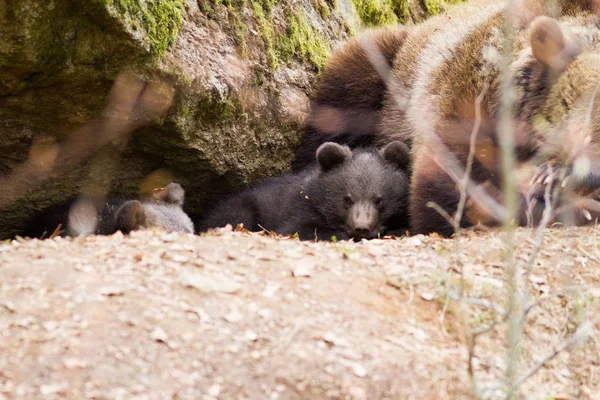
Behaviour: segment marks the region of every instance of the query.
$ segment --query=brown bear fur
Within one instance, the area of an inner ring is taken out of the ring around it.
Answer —
[[[500,59],[504,42],[505,9],[502,2],[487,0],[473,0],[412,28],[389,28],[399,36],[392,73],[374,86],[376,67],[367,68],[355,53],[364,39],[354,40],[334,54],[316,98],[316,105],[332,104],[336,110],[345,110],[330,132],[326,129],[309,130],[305,142],[313,146],[339,132],[344,132],[343,142],[350,145],[369,141],[381,146],[393,140],[401,140],[411,145],[413,156],[410,208],[411,233],[437,232],[447,235],[452,233],[451,226],[428,206],[429,201],[436,203],[453,216],[460,198],[456,180],[462,177],[470,150],[471,132],[479,121],[470,186],[481,189],[498,202],[502,202],[498,121],[500,106]],[[597,2],[568,0],[563,5],[555,19],[539,15],[547,11],[538,0],[526,0],[516,13],[514,50],[510,62],[516,96],[514,112],[514,145],[517,158],[517,172],[550,160],[558,160],[558,165],[573,167],[574,157],[584,155],[595,171],[600,160],[600,114],[595,112],[595,88],[600,79],[600,52],[593,49],[600,44],[600,18],[594,14]],[[526,224],[526,192],[533,190],[537,199],[534,219],[540,219],[545,194],[529,185],[530,174],[520,174],[518,223]],[[461,225],[492,224],[501,220],[471,198]],[[376,116],[365,129],[350,116],[364,115],[364,109]],[[596,217],[589,202],[569,202],[569,205],[587,203],[584,210],[570,207],[578,215]],[[312,128],[322,109],[316,106],[308,123]],[[476,100],[481,93],[480,120],[476,121]],[[593,177],[579,177],[579,183],[594,181]],[[382,52],[380,59],[391,59],[389,53]],[[385,37],[380,30],[374,37]],[[586,222],[577,216],[576,223]]]
[[[327,141],[347,143],[353,147],[368,146],[375,135],[380,121],[380,113],[386,92],[387,82],[395,55],[406,37],[406,32],[402,29],[369,31],[358,40],[351,41],[333,54],[320,78],[320,83],[313,100],[311,113],[307,125],[307,133],[304,137],[293,165],[294,170],[300,170],[315,162],[315,153],[319,145]]]

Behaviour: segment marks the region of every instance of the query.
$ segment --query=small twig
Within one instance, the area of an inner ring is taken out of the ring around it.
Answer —
[[[469,324],[465,322],[464,326],[465,332],[465,338],[467,343],[468,357],[468,361],[467,368],[473,387],[474,394],[478,392],[478,384],[475,373],[474,359],[475,357],[475,351],[477,336],[474,335]]]
[[[509,301],[508,312],[508,326],[506,340],[507,348],[505,376],[509,389],[506,394],[506,399],[512,399],[514,395],[513,384],[515,380],[519,364],[521,328],[520,324],[522,303],[521,295],[522,287],[519,271],[519,266],[514,257],[514,231],[513,222],[517,214],[517,192],[514,176],[516,161],[514,146],[514,137],[515,133],[514,118],[515,99],[513,83],[513,72],[511,65],[515,44],[516,0],[509,0],[504,12],[505,18],[504,27],[503,55],[500,61],[500,78],[499,95],[500,99],[499,122],[499,140],[501,155],[502,188],[504,205],[507,213],[504,220],[506,265],[505,270],[505,283]]]
[[[446,297],[442,311],[438,319],[442,332],[446,337],[448,333],[444,325],[445,321],[445,316],[450,302],[450,298]]]
[[[521,323],[524,323],[529,312],[534,308],[538,306],[543,302],[550,299],[558,296],[566,292],[580,290],[584,287],[578,285],[573,286],[569,286],[561,288],[555,291],[543,296],[539,298],[535,301],[531,303],[524,308]],[[523,303],[527,304],[526,302]]]
[[[449,297],[452,299],[463,303],[477,306],[493,310],[494,311],[501,316],[505,316],[506,312],[503,307],[497,304],[492,302],[485,299],[476,298],[472,297],[460,297],[453,294],[449,294]]]
[[[430,156],[433,162],[453,180],[459,188],[464,187],[465,192],[477,203],[485,205],[493,214],[496,219],[503,221],[506,219],[507,213],[504,207],[500,204],[484,190],[480,186],[475,184],[470,178],[465,178],[466,183],[463,185],[462,181],[458,176],[464,176],[464,172],[460,166],[456,157],[439,139],[433,133],[429,138],[431,152],[437,154],[443,154],[446,162],[442,163],[436,156]]]
[[[476,99],[475,108],[475,122],[470,136],[469,151],[466,166],[463,177],[460,181],[459,187],[460,193],[460,198],[454,218],[459,225],[462,219],[463,213],[467,198],[466,193],[467,187],[470,179],[476,151],[476,140],[479,132],[482,119],[481,116],[481,104],[485,95],[486,95],[488,88],[487,82]]]
[[[257,226],[262,229],[262,230],[268,234],[272,233],[267,229],[262,226],[262,225],[257,223]],[[315,234],[316,236],[316,233]]]
[[[506,315],[501,318],[501,319],[497,320],[490,324],[477,330],[473,331],[473,336],[477,337],[486,333],[492,330],[497,326],[502,323],[505,323],[507,319],[507,315]]]
[[[461,171],[456,171],[447,167],[446,164],[443,163],[439,160],[437,156],[434,155],[430,157],[432,158],[432,159],[440,169],[444,172],[458,185],[460,185],[460,180],[458,176]],[[449,153],[444,156],[446,159],[446,161],[448,161]],[[439,140],[438,141],[437,145],[443,146]],[[449,161],[447,164],[450,164]],[[456,158],[455,161],[457,161]]]
[[[460,226],[458,226],[455,220],[442,208],[436,203],[432,202],[428,202],[427,201],[426,206],[431,208],[438,212],[453,228],[455,232],[459,232],[460,230]]]
[[[64,231],[61,229],[63,224],[59,223],[55,230],[53,232],[49,237],[49,239],[53,239],[61,234]]]
[[[367,40],[368,36],[363,35],[358,38],[359,45],[367,57],[372,66],[384,82],[389,86],[389,82],[393,76],[392,69],[385,57],[382,53],[377,47],[377,46],[371,43]]]
[[[591,126],[593,113],[594,105],[596,99],[599,91],[600,91],[600,83],[599,81],[595,88],[591,98],[588,106],[584,123],[587,127]]]
[[[447,163],[443,163],[435,156],[431,157],[441,170],[445,172],[457,185],[459,192],[459,202],[453,217],[445,210],[437,204],[429,201],[426,205],[439,213],[448,223],[453,229],[455,237],[455,254],[459,257],[461,253],[460,248],[461,223],[467,199],[467,192],[469,188],[475,188],[470,179],[476,150],[476,140],[481,124],[481,103],[487,91],[487,83],[484,88],[478,96],[476,100],[475,109],[476,119],[470,137],[469,153],[465,169],[462,175],[462,179],[459,179],[460,166],[455,158],[452,154],[445,151],[439,151],[436,153],[445,155]],[[468,344],[468,371],[473,387],[474,392],[478,393],[478,384],[475,373],[473,362],[475,354],[476,338],[472,333],[465,313],[463,300],[465,284],[464,269],[463,262],[459,259],[457,260],[460,273],[459,296],[454,296],[454,300],[459,300],[459,307],[463,322],[463,328],[465,331],[465,337]],[[445,304],[439,319],[443,332],[446,332],[444,325],[445,313],[452,295],[448,295]],[[437,150],[446,149],[437,136],[434,136],[431,141],[437,147]],[[455,166],[453,171],[450,166]],[[447,157],[453,157],[451,160]],[[490,196],[485,193],[488,198]]]
[[[545,207],[542,218],[539,225],[536,230],[536,236],[532,250],[524,267],[525,274],[524,275],[525,286],[529,280],[534,262],[538,255],[542,245],[545,231],[548,224],[552,218],[552,204],[550,196],[550,192],[552,187],[551,183],[546,186],[544,195]],[[527,304],[528,302],[529,292],[527,288],[523,289],[522,304]],[[526,308],[522,313],[520,324],[523,324],[526,316],[529,310]]]
[[[514,392],[519,386],[542,368],[546,363],[550,361],[566,349],[572,347],[578,343],[578,342],[587,340],[591,333],[594,325],[596,321],[585,321],[570,338],[557,345],[554,350],[542,358],[539,362],[520,378],[516,380],[510,388],[510,392]]]

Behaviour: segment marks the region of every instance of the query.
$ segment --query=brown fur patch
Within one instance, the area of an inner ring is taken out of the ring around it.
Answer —
[[[414,85],[417,73],[417,67],[421,51],[431,37],[446,20],[439,16],[438,18],[420,26],[406,38],[404,44],[399,50],[393,65],[393,75],[389,85],[381,114],[381,121],[379,126],[378,145],[382,146],[393,140],[399,140],[408,143],[412,142],[414,133],[406,120],[406,103]]]
[[[477,136],[471,181],[490,186],[483,188],[496,200],[502,200],[498,122],[500,95],[499,91],[500,73],[499,62],[503,46],[504,13],[495,0],[473,0],[423,24],[408,29],[390,30],[400,35],[390,41],[392,52],[383,51],[389,46],[379,30],[374,43],[383,46],[380,56],[389,63],[396,51],[391,78],[387,86],[357,40],[352,42],[334,56],[327,70],[317,99],[319,104],[354,111],[346,115],[324,118],[337,121],[335,129],[350,133],[341,142],[357,139],[353,134],[359,129],[370,137],[374,136],[376,144],[383,145],[393,140],[402,140],[412,145],[413,160],[410,207],[413,233],[452,233],[446,220],[426,205],[433,201],[451,215],[455,212],[459,195],[455,180],[447,175],[462,174],[470,149],[470,140],[476,121],[475,105],[477,96],[487,87],[487,92],[482,101],[481,124]],[[598,17],[591,14],[600,0],[566,0],[562,9],[555,10],[558,20],[538,16],[549,11],[542,0],[523,0],[523,15],[518,15],[511,65],[515,87],[514,142],[518,162],[545,161],[567,142],[561,135],[549,145],[549,135],[564,125],[572,126],[590,91],[595,87],[600,76],[600,57],[597,53],[599,39]],[[463,224],[479,223],[496,224],[496,217],[480,205],[470,202]],[[587,146],[600,154],[600,118],[593,113],[592,124],[597,134],[592,134],[594,145]],[[520,224],[524,221],[524,191],[531,183],[519,178]],[[380,123],[370,131],[363,126],[380,119]],[[557,67],[554,62],[558,56],[563,63]],[[575,17],[564,17],[572,12]],[[534,20],[530,30],[528,24]]]
[[[127,201],[117,212],[116,219],[116,227],[124,233],[128,233],[141,227],[146,227],[148,223],[144,206],[137,200]]]
[[[461,41],[453,50],[452,55],[435,74],[432,80],[433,84],[430,89],[433,95],[439,96],[439,105],[441,116],[448,118],[464,118],[466,115],[461,115],[461,111],[468,109],[470,114],[475,107],[465,107],[461,100],[474,99],[484,90],[484,82],[482,78],[482,69],[483,65],[482,58],[483,48],[487,45],[495,30],[500,29],[505,20],[500,12],[478,27]],[[485,114],[490,114],[487,110],[483,109]]]
[[[464,212],[466,217],[472,225],[482,225],[490,227],[501,225],[501,222],[488,207],[472,198],[469,198],[465,204],[465,208]],[[493,185],[489,180],[480,185],[484,191],[498,203],[502,205],[502,191]]]
[[[600,55],[592,53],[586,53],[579,57],[570,64],[560,77],[558,81],[553,87],[543,108],[543,114],[551,124],[559,124],[564,117],[578,102],[584,94],[589,93],[594,89],[597,84],[597,80],[600,75]]]
[[[371,60],[363,47],[372,46],[371,50],[379,53],[387,63],[388,73],[391,69],[393,58],[404,41],[407,34],[402,28],[393,30],[383,30],[371,32],[355,40],[349,42],[334,53],[331,57],[322,75],[318,91],[315,97],[315,101],[320,104],[345,109],[357,108],[362,109],[377,110],[381,108],[386,88],[386,81],[375,68]]]

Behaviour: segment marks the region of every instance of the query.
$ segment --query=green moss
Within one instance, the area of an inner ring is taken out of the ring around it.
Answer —
[[[411,15],[411,3],[407,0],[392,0],[392,8],[400,23],[406,23],[410,21],[412,16]]]
[[[429,15],[434,15],[440,13],[444,8],[443,1],[441,0],[424,0],[425,9]]]
[[[274,47],[272,16],[273,0],[251,0],[251,3],[254,14],[259,23],[262,36],[266,47],[267,59],[269,67],[273,70],[277,68],[278,62]]]
[[[213,10],[211,6],[211,2],[208,0],[199,0],[198,2],[198,6],[201,12],[205,15],[209,17]]]
[[[328,3],[324,0],[312,0],[312,5],[313,7],[319,14],[323,19],[328,19],[331,14],[331,11]]]
[[[247,47],[246,38],[248,33],[248,29],[246,25],[242,19],[240,9],[233,8],[229,13],[229,20],[232,26],[234,39],[240,50],[242,57],[247,57]]]
[[[299,11],[290,7],[285,11],[287,31],[285,35],[280,35],[277,47],[278,54],[283,60],[287,61],[294,56],[302,60],[306,60],[312,63],[318,70],[322,70],[325,64],[330,48],[328,43],[314,27],[310,23],[303,9]]]
[[[215,20],[219,22],[223,29],[227,31],[233,38],[238,46],[242,57],[245,58],[247,55],[247,40],[248,30],[246,22],[243,17],[243,10],[246,8],[247,0],[198,0],[200,10],[207,18]],[[224,21],[223,15],[225,15],[230,24],[223,26],[222,22]]]
[[[337,0],[325,0],[325,2],[329,5],[332,10],[337,10]]]
[[[38,60],[41,66],[47,67],[61,63],[67,56],[65,49],[65,47],[60,45],[60,38],[57,37],[55,29],[52,25],[55,17],[62,21],[66,20],[57,15],[46,15],[46,16],[33,20],[28,30],[29,33],[32,39],[32,44],[36,45],[39,55]]]
[[[455,4],[466,1],[467,0],[423,0],[427,16],[430,16],[438,14],[447,9],[448,5]]]
[[[0,67],[5,66],[12,68],[23,66],[27,69],[31,68],[49,75],[55,72],[55,68],[61,68],[68,57],[71,41],[65,37],[67,33],[80,23],[79,16],[71,10],[70,5],[58,0],[54,7],[49,7],[41,2],[17,2],[7,8],[5,18],[0,27],[0,46],[9,52],[18,55],[17,59],[9,57],[0,60]],[[4,77],[4,71],[0,71],[0,84]]]
[[[197,128],[210,129],[218,129],[225,121],[237,118],[240,114],[233,99],[222,99],[218,94],[207,92],[202,94],[199,101],[197,95],[182,99],[178,102],[177,111],[171,120],[165,122],[174,124],[172,129],[184,132],[195,132]]]
[[[228,99],[222,100],[218,99],[211,95],[207,95],[200,100],[195,107],[197,111],[194,118],[201,123],[207,123],[211,124],[228,119],[234,116],[236,109],[234,103]],[[185,106],[181,108],[183,113],[190,112],[191,110]]]
[[[182,15],[184,4],[184,0],[148,0],[144,1],[138,0],[94,0],[95,2],[103,3],[114,8],[118,13],[130,26],[133,31],[142,30],[146,32],[150,41],[150,49],[152,53],[158,56],[162,56],[166,51],[168,47],[174,43],[177,37],[183,21]]]
[[[364,25],[371,27],[383,26],[398,23],[419,22],[421,19],[420,15],[425,11],[426,16],[430,16],[438,14],[446,9],[449,4],[453,4],[461,2],[466,0],[422,0],[419,2],[408,0],[352,0],[353,5],[357,14]]]
[[[261,4],[263,8],[267,13],[267,14],[272,15],[274,5],[275,5],[276,0],[256,0],[256,2]]]
[[[187,119],[191,119],[193,118],[195,114],[195,110],[194,109],[191,105],[185,104],[181,106],[179,114],[183,117]]]
[[[390,0],[351,0],[360,19],[365,25],[374,27],[377,26],[390,25],[398,22],[398,19],[392,7],[392,4]]]

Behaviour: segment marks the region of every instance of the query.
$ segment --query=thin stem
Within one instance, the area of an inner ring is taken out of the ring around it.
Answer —
[[[513,392],[523,383],[537,372],[548,362],[554,358],[563,351],[588,338],[593,328],[593,324],[591,321],[587,321],[582,324],[572,336],[555,347],[553,351],[544,356],[540,361],[520,378],[515,381],[509,389],[509,392]]]
[[[460,200],[454,218],[459,226],[462,218],[467,197],[466,191],[469,183],[473,165],[476,149],[476,139],[480,129],[481,123],[481,104],[485,95],[486,95],[488,89],[488,85],[484,83],[484,87],[477,97],[475,105],[475,119],[473,128],[470,137],[469,153],[468,156],[466,166],[463,177],[459,184],[460,194]]]
[[[522,314],[521,285],[519,279],[519,268],[514,257],[514,229],[513,225],[517,215],[517,199],[516,180],[514,174],[516,164],[514,150],[514,98],[513,75],[511,69],[511,63],[515,39],[515,18],[514,11],[517,5],[515,0],[509,0],[505,13],[504,40],[504,52],[501,62],[499,138],[501,152],[502,184],[505,208],[507,213],[504,221],[506,254],[506,287],[509,297],[507,343],[507,364],[505,374],[508,389],[506,399],[513,399],[519,358],[519,346],[521,331],[520,319]]]

